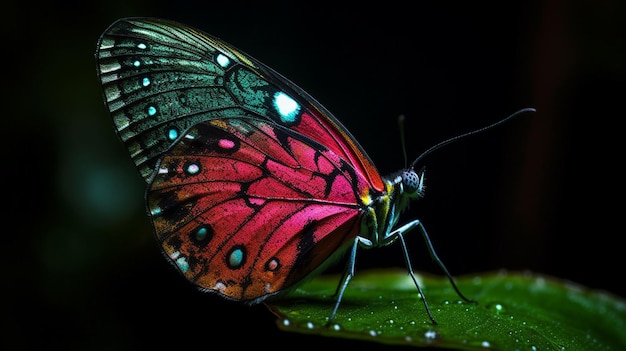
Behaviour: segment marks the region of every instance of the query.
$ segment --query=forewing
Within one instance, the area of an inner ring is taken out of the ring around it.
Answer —
[[[177,23],[157,19],[141,18],[121,19],[111,25],[100,38],[96,55],[98,72],[103,88],[106,105],[112,115],[118,135],[126,146],[145,181],[149,183],[154,176],[158,160],[190,127],[204,121],[230,117],[257,118],[286,127],[320,143],[350,164],[364,177],[373,189],[383,190],[383,183],[381,177],[366,153],[345,128],[322,106],[300,88],[273,70],[234,47],[207,34]]]

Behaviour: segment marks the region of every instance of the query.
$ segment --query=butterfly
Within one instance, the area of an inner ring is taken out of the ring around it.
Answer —
[[[410,166],[388,176],[381,176],[370,158],[352,135],[330,112],[298,86],[267,66],[218,38],[179,23],[153,18],[126,18],[115,21],[100,37],[96,51],[97,71],[102,87],[105,104],[111,115],[116,131],[147,185],[146,206],[155,234],[167,258],[183,276],[202,290],[230,299],[252,304],[292,290],[307,277],[321,272],[340,255],[348,254],[347,268],[337,288],[336,301],[328,321],[334,320],[344,292],[355,272],[355,259],[359,248],[369,249],[389,245],[397,241],[401,244],[409,271],[432,323],[436,323],[411,267],[404,235],[415,228],[425,237],[430,254],[447,276],[459,296],[469,302],[456,286],[452,277],[436,254],[422,223],[416,219],[398,227],[399,217],[412,201],[424,196],[424,171],[415,171],[416,159]],[[470,133],[436,144],[424,154]]]

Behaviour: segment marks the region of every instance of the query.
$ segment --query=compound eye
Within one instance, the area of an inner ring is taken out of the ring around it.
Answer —
[[[419,190],[420,186],[420,179],[416,172],[412,170],[410,171],[404,171],[402,174],[402,182],[404,187],[406,191],[410,193],[414,193]]]

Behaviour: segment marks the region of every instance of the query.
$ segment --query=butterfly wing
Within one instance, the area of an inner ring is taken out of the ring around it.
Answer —
[[[305,92],[275,71],[237,49],[207,34],[177,23],[158,19],[131,18],[115,21],[100,38],[97,51],[98,73],[103,87],[106,104],[112,115],[118,135],[125,144],[144,179],[149,182],[154,175],[155,165],[162,154],[191,126],[206,120],[225,117],[254,117],[261,118],[294,130],[324,145],[350,163],[367,181],[375,190],[383,190],[382,179],[372,162],[359,144],[332,114]]]
[[[358,234],[360,213],[354,185],[358,183],[354,169],[332,152],[288,129],[258,119],[240,118],[229,118],[202,122],[192,127],[178,143],[164,156],[147,197],[156,233],[166,253],[188,279],[200,286],[237,300],[256,300],[278,292],[300,280]]]
[[[359,233],[363,198],[372,192],[383,191],[383,181],[370,159],[348,131],[324,108],[301,89],[271,69],[235,48],[211,36],[179,24],[156,19],[121,19],[106,30],[99,42],[96,56],[106,104],[112,115],[118,135],[128,149],[144,180],[148,183],[147,202],[156,235],[166,253],[188,280],[208,290],[236,300],[257,301],[290,287],[312,272]]]

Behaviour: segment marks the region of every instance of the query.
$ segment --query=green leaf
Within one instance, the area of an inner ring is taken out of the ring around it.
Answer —
[[[459,278],[455,280],[463,294],[478,303],[466,303],[459,298],[445,277],[417,276],[437,324],[431,324],[415,286],[406,272],[391,270],[359,271],[346,290],[334,322],[327,326],[327,320],[335,301],[333,296],[340,278],[336,275],[319,277],[305,284],[286,297],[265,303],[278,318],[278,327],[286,331],[335,337],[368,340],[381,343],[468,350],[626,350],[626,300],[601,291],[593,290],[551,277],[528,273],[515,273],[497,272]]]

